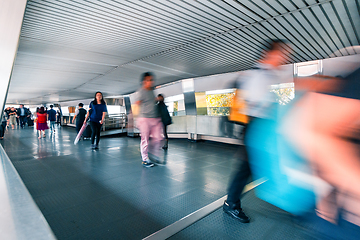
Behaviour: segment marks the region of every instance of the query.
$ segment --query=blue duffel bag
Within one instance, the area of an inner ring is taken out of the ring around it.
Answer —
[[[244,140],[248,150],[249,162],[252,172],[253,180],[265,178],[267,181],[257,187],[255,190],[256,195],[261,199],[286,211],[295,215],[302,215],[315,208],[316,198],[314,188],[311,179],[313,177],[311,168],[306,159],[303,159],[278,131],[281,116],[278,105],[271,109],[270,118],[264,119],[255,119],[249,124],[246,135]],[[286,114],[285,110],[282,115]],[[285,108],[292,107],[290,105]]]

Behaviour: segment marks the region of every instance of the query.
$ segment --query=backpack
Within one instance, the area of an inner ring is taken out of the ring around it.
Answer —
[[[246,102],[243,97],[243,92],[245,91],[239,88],[235,91],[235,94],[232,100],[232,105],[231,103],[229,118],[228,116],[229,121],[239,123],[244,125],[249,123],[249,118],[247,114],[246,113]]]

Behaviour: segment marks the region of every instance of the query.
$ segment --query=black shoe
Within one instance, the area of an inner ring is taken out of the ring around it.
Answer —
[[[155,166],[155,164],[147,161],[143,161],[142,164],[143,166],[149,168]]]
[[[250,220],[245,214],[240,207],[233,204],[233,206],[230,206],[225,200],[223,207],[223,211],[232,217],[238,220],[243,223],[249,223]]]
[[[167,150],[168,148],[168,140],[165,140],[165,143],[163,147],[162,148],[162,149]]]
[[[94,149],[98,150],[99,148],[97,144],[96,144],[94,148]]]

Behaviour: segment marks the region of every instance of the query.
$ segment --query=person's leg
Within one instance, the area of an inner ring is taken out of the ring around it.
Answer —
[[[20,116],[20,127],[23,128],[25,124],[24,119],[25,117],[24,116]]]
[[[41,130],[38,130],[39,137],[37,138],[41,139]]]
[[[14,116],[10,116],[10,124],[13,130],[15,127],[16,121]]]
[[[165,141],[164,146],[161,148],[165,149],[168,149],[168,141],[167,126],[165,125],[163,125],[163,133]]]
[[[90,120],[90,125],[92,130],[91,139],[92,148],[93,146],[94,148],[93,144],[94,145],[97,128],[96,127],[96,123],[91,121]]]
[[[2,122],[2,124],[0,126],[0,139],[3,139],[4,134],[6,127],[6,122]]]
[[[140,131],[141,138],[140,149],[143,163],[144,162],[148,161],[148,148],[150,132],[149,123],[147,118],[138,118],[137,121],[137,126]]]
[[[150,123],[151,125],[150,134],[152,137],[151,141],[152,147],[152,154],[156,156],[157,160],[159,160],[160,156],[160,152],[161,142],[163,139],[162,135],[163,131],[163,124],[160,118],[150,118],[152,119],[148,119],[152,122]]]
[[[234,206],[235,207],[241,208],[241,203],[240,201],[241,195],[246,184],[249,178],[251,173],[250,170],[249,162],[247,160],[243,159],[238,161],[238,166],[231,179],[229,183],[228,190],[228,196],[226,202],[230,205]]]
[[[228,190],[228,195],[227,199],[224,203],[223,208],[224,212],[225,212],[234,218],[244,223],[249,222],[249,219],[242,210],[241,206],[241,202],[240,198],[246,184],[251,174],[250,166],[248,160],[248,151],[246,147],[246,142],[244,139],[243,158],[239,160],[236,170],[233,175],[229,183]],[[247,133],[248,126],[244,126],[244,137]]]
[[[96,133],[96,146],[94,147],[98,148],[98,146],[100,139],[100,135],[102,124],[98,123],[96,123],[97,132]]]
[[[227,199],[224,203],[223,207],[223,211],[232,217],[238,220],[243,223],[247,223],[251,220],[246,216],[241,207],[241,202],[240,198],[246,184],[251,174],[248,160],[240,160],[237,170],[233,176],[228,188],[228,195]]]
[[[3,129],[2,136],[3,138],[6,130],[7,122],[7,121],[3,121],[2,124]]]
[[[163,125],[163,129],[164,137],[165,140],[168,140],[167,127],[168,126]]]

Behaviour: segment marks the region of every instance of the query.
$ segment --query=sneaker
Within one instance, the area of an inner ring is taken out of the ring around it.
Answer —
[[[238,220],[243,223],[249,223],[250,220],[245,214],[240,207],[241,206],[236,206],[234,203],[233,206],[230,206],[225,200],[223,207],[223,211],[232,217]]]
[[[155,164],[150,162],[151,161],[143,161],[142,164],[143,166],[149,168],[155,166]]]
[[[99,149],[98,145],[96,144],[94,148],[95,149]]]
[[[91,144],[91,149],[95,149],[95,144]]]

